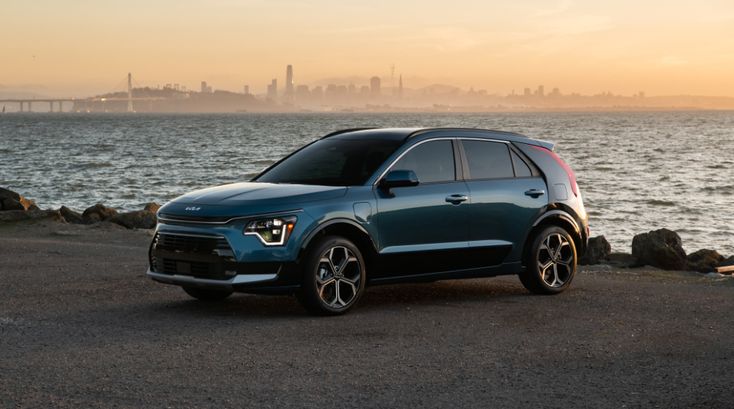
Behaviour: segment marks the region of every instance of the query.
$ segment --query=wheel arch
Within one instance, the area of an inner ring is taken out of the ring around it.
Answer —
[[[560,227],[567,231],[571,236],[576,247],[577,257],[581,256],[585,250],[585,243],[583,239],[581,228],[572,215],[560,209],[554,209],[543,213],[534,223],[524,242],[522,262],[525,263],[532,242],[538,232],[549,226],[555,226]]]
[[[360,250],[367,266],[366,273],[369,274],[371,267],[376,265],[378,254],[376,245],[371,236],[365,228],[356,222],[349,219],[342,218],[338,219],[333,219],[322,223],[315,229],[306,236],[301,245],[298,258],[301,259],[310,246],[317,238],[328,236],[339,236],[347,239],[353,242]]]

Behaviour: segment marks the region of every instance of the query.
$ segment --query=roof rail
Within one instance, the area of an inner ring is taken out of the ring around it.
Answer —
[[[323,139],[337,135],[352,132],[360,131],[365,130],[376,129],[376,127],[361,127],[359,128],[353,128],[338,130],[330,133],[322,137],[321,139]]]
[[[525,135],[518,133],[514,132],[497,130],[476,128],[450,127],[432,127],[428,128],[422,128],[415,131],[409,134],[408,138],[414,137],[426,132],[433,131],[449,130],[464,131],[472,131],[485,133],[488,132],[531,139]]]

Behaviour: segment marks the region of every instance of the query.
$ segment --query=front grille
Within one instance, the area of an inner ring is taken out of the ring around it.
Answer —
[[[166,233],[157,233],[153,239],[150,252],[150,265],[152,270],[159,273],[167,274],[188,275],[200,278],[227,279],[224,266],[234,262],[233,251],[224,237],[210,236],[201,236]]]
[[[154,245],[156,249],[170,251],[180,253],[207,254],[215,254],[219,255],[222,251],[232,251],[226,239],[222,237],[216,237],[194,236],[163,233],[157,233],[154,239]]]

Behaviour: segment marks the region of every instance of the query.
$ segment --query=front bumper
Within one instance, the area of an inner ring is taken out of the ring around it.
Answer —
[[[227,279],[213,279],[201,278],[188,275],[168,274],[155,272],[148,269],[147,276],[156,281],[163,283],[184,286],[206,287],[231,290],[233,291],[239,288],[264,283],[264,284],[275,283],[278,279],[281,268],[277,273],[261,274],[240,274]]]

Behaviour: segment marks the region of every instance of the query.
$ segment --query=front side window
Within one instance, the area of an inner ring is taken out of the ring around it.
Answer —
[[[506,144],[497,142],[470,140],[463,140],[462,143],[466,156],[471,180],[482,179],[513,178],[514,174],[509,150]]]
[[[455,181],[455,165],[452,141],[448,140],[438,140],[423,143],[413,148],[398,161],[392,168],[392,170],[410,170],[414,171],[420,183],[429,183]]]
[[[363,185],[382,163],[401,145],[403,141],[384,139],[356,139],[335,137],[320,140],[300,150],[257,177],[256,182],[338,186],[350,186]]]

